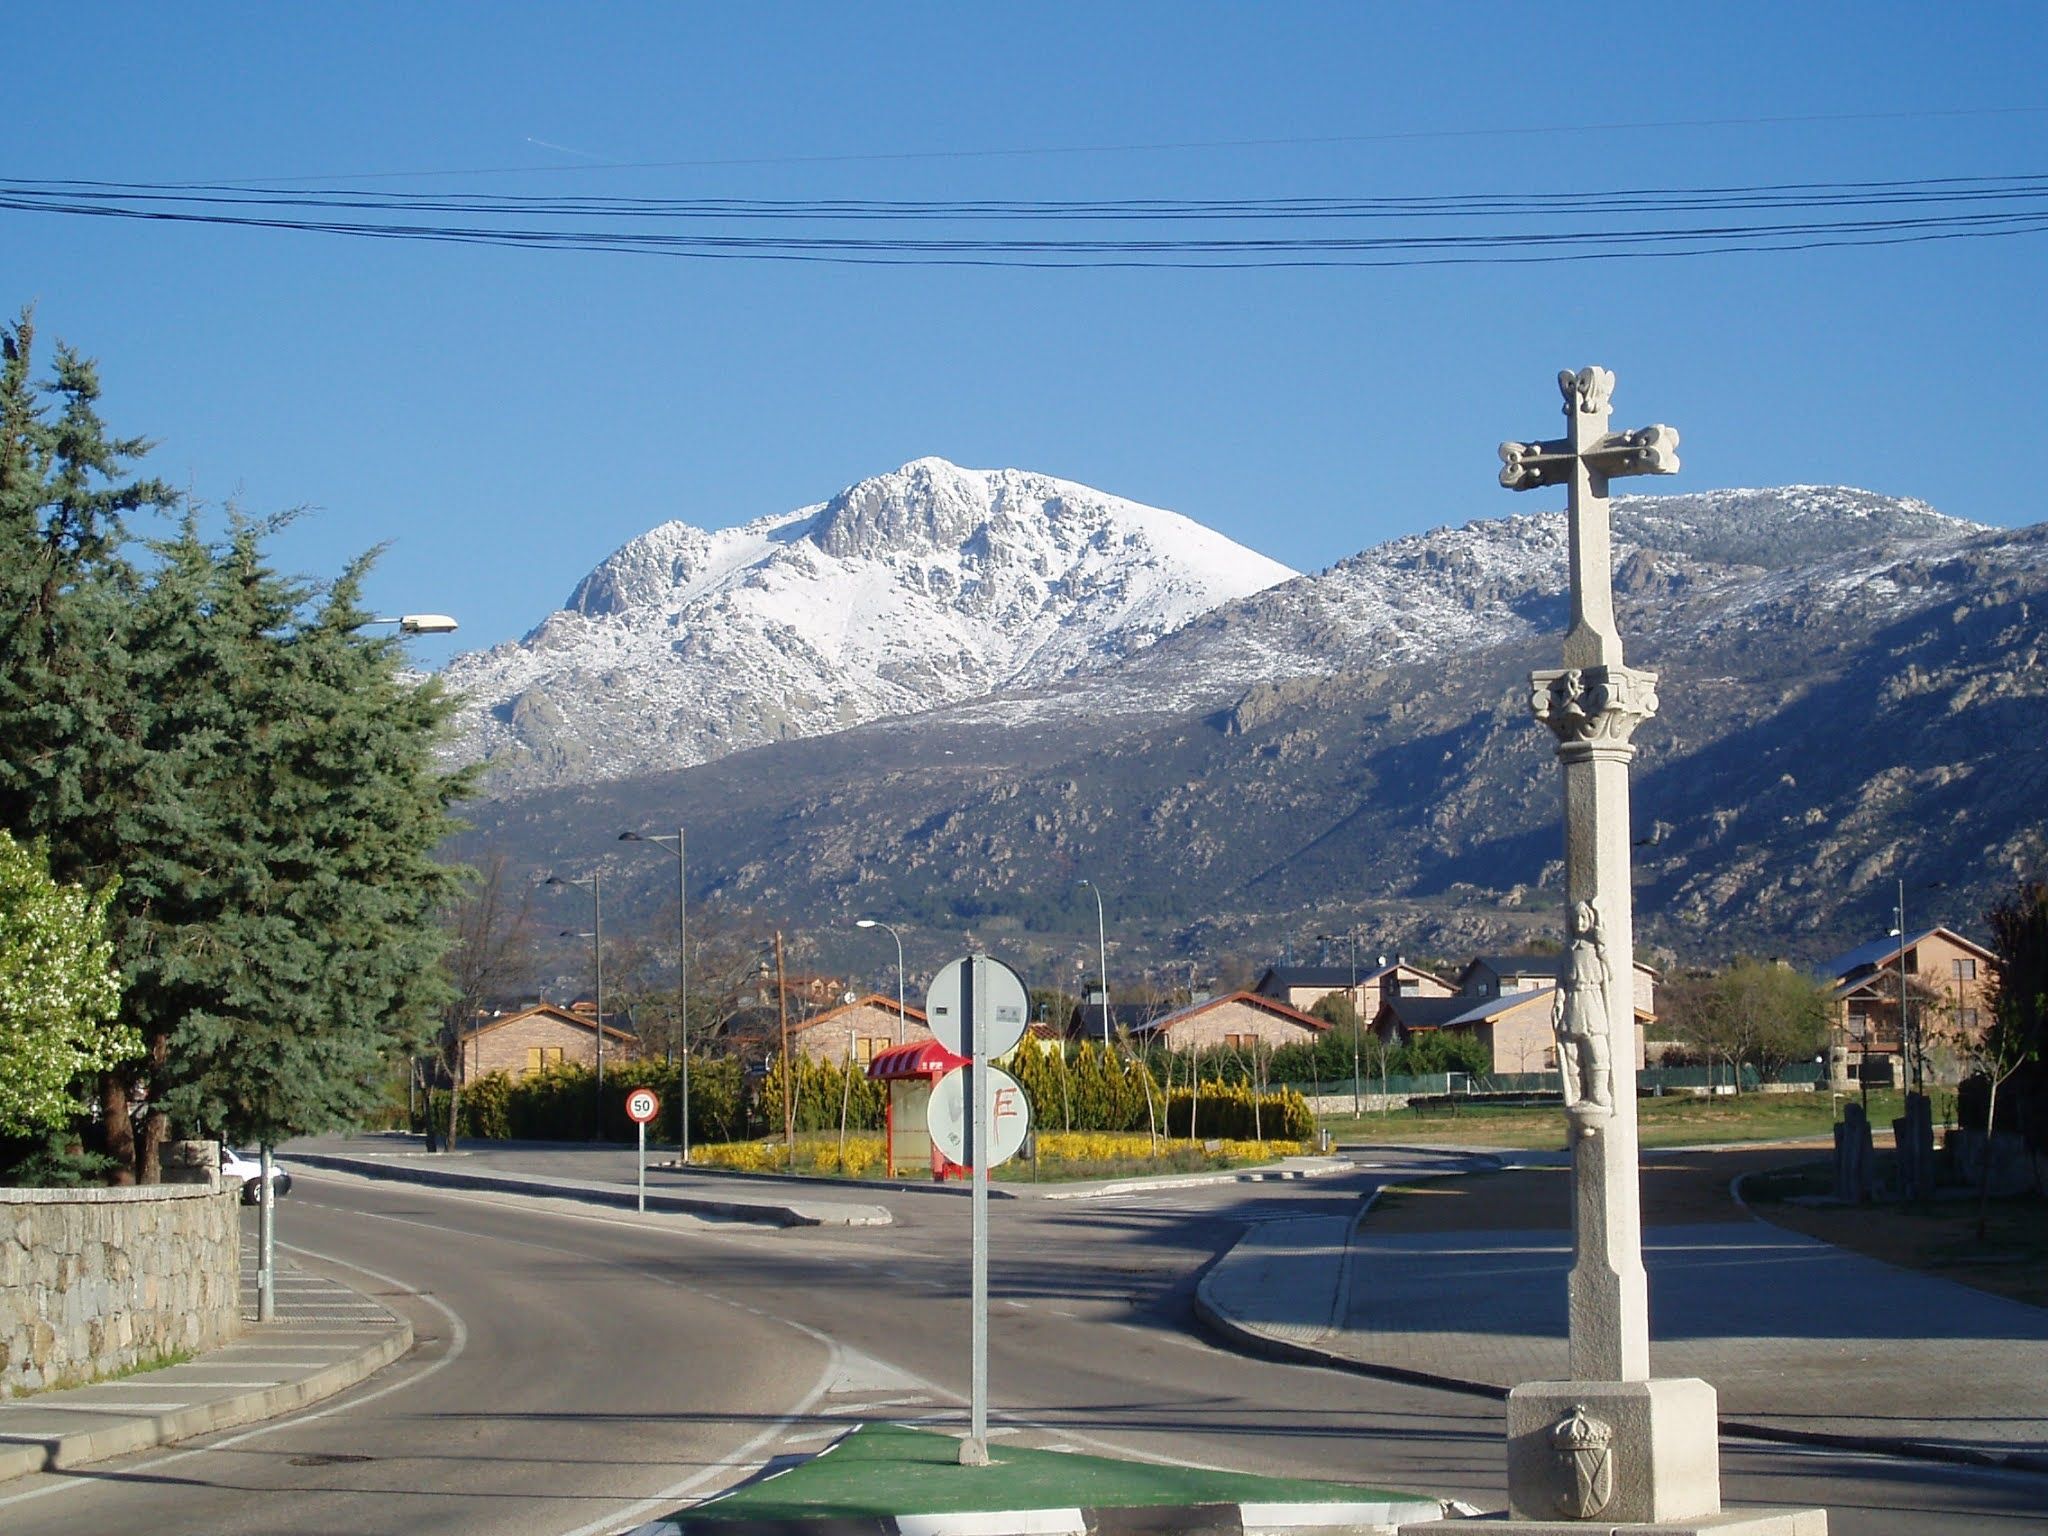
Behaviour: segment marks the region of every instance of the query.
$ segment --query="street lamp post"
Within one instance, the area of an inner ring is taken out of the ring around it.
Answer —
[[[1362,1100],[1360,1087],[1361,1061],[1361,1047],[1360,1034],[1361,1024],[1359,1000],[1357,993],[1357,928],[1354,924],[1342,937],[1348,938],[1350,961],[1350,987],[1347,995],[1352,1005],[1353,1016],[1353,1062],[1354,1118],[1362,1118]],[[1324,934],[1318,936],[1319,941],[1331,940],[1341,936]]]
[[[597,1137],[602,1140],[603,1129],[604,1033],[602,942],[601,872],[595,870],[588,881],[551,875],[544,884],[581,887],[589,890],[593,898],[593,963],[595,987],[596,1028],[595,1083],[598,1103],[597,1122]]]
[[[690,1049],[688,1007],[686,860],[685,830],[679,825],[672,837],[666,834],[643,834],[627,831],[620,834],[620,840],[666,846],[673,841],[677,862],[678,934],[678,1016],[681,1063],[679,1122],[680,1163],[687,1165],[690,1161]]]
[[[872,918],[857,919],[855,926],[862,929],[881,928],[890,934],[896,943],[897,960],[898,1025],[896,1042],[899,1046],[904,1043],[906,1023],[904,996],[905,977],[903,948],[900,935],[892,925]]]
[[[1110,997],[1107,982],[1106,953],[1106,931],[1101,890],[1091,880],[1083,878],[1077,884],[1088,887],[1094,895],[1098,913],[1098,940],[1100,971],[1100,998],[1102,1011],[1103,1041],[1106,1050],[1109,1046],[1111,1029]]]
[[[373,625],[395,625],[402,634],[413,635],[445,634],[455,632],[459,626],[454,617],[438,614],[409,614],[399,616],[370,618],[362,621],[358,628]]]

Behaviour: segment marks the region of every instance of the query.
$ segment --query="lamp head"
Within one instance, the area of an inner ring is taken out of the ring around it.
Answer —
[[[862,918],[855,921],[855,927],[866,929],[877,926],[876,920],[869,918]]]

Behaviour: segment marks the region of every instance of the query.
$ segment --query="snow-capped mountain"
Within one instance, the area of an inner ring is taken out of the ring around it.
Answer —
[[[1290,579],[1295,572],[1182,516],[1046,476],[1015,470],[971,470],[929,457],[847,488],[827,502],[716,532],[668,522],[615,551],[579,584],[566,605],[517,643],[457,658],[445,675],[470,702],[463,722],[465,756],[489,760],[493,790],[602,779],[689,765],[770,741],[802,737],[1095,671],[1141,651],[1218,605]]]
[[[1402,536],[1304,576],[1220,606],[1115,668],[1031,699],[992,697],[980,712],[988,717],[1029,709],[1042,718],[1080,709],[1159,715],[1232,699],[1254,685],[1456,658],[1563,632],[1568,620],[1568,526],[1562,510],[1544,510]],[[1893,588],[1880,571],[1903,550],[1953,542],[1985,530],[1920,503],[1845,487],[1798,486],[1614,499],[1615,588],[1624,604],[1641,598],[1630,624],[1733,622],[1760,601],[1782,601],[1816,583],[1838,601],[1882,600]],[[1858,589],[1874,580],[1874,596]]]
[[[1006,943],[1031,965],[1065,965],[1076,933],[1095,939],[1078,874],[1113,890],[1123,942],[1178,956],[1274,953],[1280,943],[1357,921],[1410,952],[1512,947],[1532,932],[1555,936],[1559,860],[1554,743],[1527,715],[1528,671],[1554,664],[1566,620],[1564,516],[1541,511],[1396,539],[1325,570],[1226,603],[1112,665],[667,774],[520,794],[468,809],[485,841],[537,867],[599,868],[660,900],[658,870],[615,851],[616,828],[676,818],[690,827],[694,896],[826,931],[858,911],[898,913],[954,950],[963,926],[1003,921]],[[1617,501],[1615,604],[1631,662],[1658,671],[1664,707],[1634,738],[1639,934],[1680,954],[1835,953],[1884,916],[1900,879],[1944,882],[1943,919],[1969,925],[2012,873],[2038,867],[2046,756],[2038,743],[2048,699],[2048,525],[1996,530],[1862,490],[1797,486]]]

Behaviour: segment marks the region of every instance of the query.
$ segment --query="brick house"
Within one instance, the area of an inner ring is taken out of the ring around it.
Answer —
[[[1456,989],[1451,982],[1399,958],[1378,965],[1354,975],[1351,966],[1271,966],[1259,978],[1252,990],[1260,995],[1276,999],[1301,1012],[1311,1009],[1323,998],[1334,993],[1348,993],[1361,1019],[1371,1019],[1384,998],[1399,996],[1450,996]]]
[[[1818,978],[1830,988],[1835,1041],[1856,1070],[1867,1058],[1875,1069],[1879,1058],[1889,1058],[1885,1071],[1904,1053],[1900,1013],[1900,974],[1906,978],[1908,1019],[1922,1042],[1921,1050],[1958,1049],[1979,1036],[1991,1017],[1988,990],[1997,958],[1992,951],[1945,927],[1936,926],[1904,938],[1894,932],[1841,955],[1819,968]]]
[[[1117,1034],[1127,1032],[1133,1036],[1159,1019],[1165,1010],[1161,1005],[1149,1002],[1111,1003],[1108,1009],[1107,1037],[1114,1039]],[[1097,992],[1090,999],[1076,1005],[1069,1016],[1065,1030],[1066,1038],[1077,1043],[1093,1042],[1099,1045],[1105,1040],[1104,1008]]]
[[[1403,1045],[1421,1033],[1442,1030],[1472,1034],[1487,1047],[1494,1073],[1535,1073],[1556,1070],[1557,1058],[1553,1019],[1557,988],[1566,961],[1563,955],[1476,956],[1460,973],[1458,990],[1451,996],[1405,995],[1384,999],[1372,1020],[1374,1032],[1392,1045]],[[1635,1063],[1639,1071],[1646,1063],[1646,1027],[1653,1021],[1655,970],[1639,963],[1634,967]]]
[[[1326,1022],[1274,998],[1247,991],[1195,1003],[1141,1025],[1131,1032],[1134,1044],[1154,1043],[1172,1051],[1249,1050],[1255,1045],[1269,1051],[1279,1047],[1312,1042],[1330,1027]]]
[[[900,1021],[895,997],[870,994],[790,1025],[791,1051],[814,1059],[842,1065],[848,1058],[863,1068],[878,1054],[898,1044],[917,1042],[933,1038],[923,1011],[906,1004]]]
[[[531,1075],[550,1067],[575,1064],[594,1068],[597,1057],[598,1024],[593,1011],[541,1003],[481,1018],[462,1034],[460,1057],[462,1081],[468,1082],[499,1071],[516,1078]],[[603,1029],[607,1061],[633,1059],[641,1053],[641,1042],[636,1034],[606,1022]]]

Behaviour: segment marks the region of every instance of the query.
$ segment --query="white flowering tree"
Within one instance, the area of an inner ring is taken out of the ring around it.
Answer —
[[[80,1079],[113,1067],[141,1051],[140,1034],[115,1022],[121,990],[104,924],[112,888],[95,893],[51,880],[42,857],[0,830],[0,1136],[22,1136],[64,1125],[80,1108],[75,1089]]]

